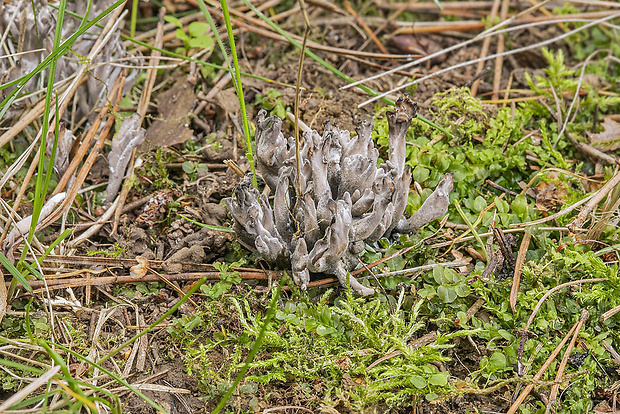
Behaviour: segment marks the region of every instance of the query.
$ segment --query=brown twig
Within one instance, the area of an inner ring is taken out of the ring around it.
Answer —
[[[516,303],[520,282],[523,265],[525,261],[525,257],[530,244],[531,236],[530,232],[525,232],[520,246],[515,265],[512,285],[510,295],[510,305],[513,313],[516,313]]]
[[[128,275],[120,276],[109,276],[93,278],[86,277],[62,279],[35,280],[28,282],[34,290],[44,287],[45,281],[50,290],[55,289],[62,289],[86,286],[103,286],[117,284],[137,283],[144,282],[148,283],[161,281],[161,275],[171,282],[183,282],[199,280],[205,278],[208,280],[220,280],[220,272],[215,271],[213,272],[200,272],[182,273],[158,275],[151,273],[141,276]],[[256,271],[240,271],[239,274],[243,280],[269,280],[269,275],[267,272],[255,270]]]

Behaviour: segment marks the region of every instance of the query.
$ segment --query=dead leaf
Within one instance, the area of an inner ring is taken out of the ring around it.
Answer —
[[[149,267],[149,261],[145,258],[141,256],[136,256],[135,260],[139,263],[138,264],[133,266],[130,268],[130,272],[131,276],[134,276],[141,277],[145,276]]]
[[[193,135],[193,130],[189,128],[190,122],[188,116],[194,104],[196,98],[193,90],[193,86],[187,81],[187,78],[183,78],[173,85],[171,89],[161,94],[156,100],[159,108],[159,114],[157,120],[151,124],[147,131],[147,140],[157,146],[170,146],[187,141]]]
[[[606,116],[602,124],[604,131],[597,133],[592,133],[586,132],[591,144],[597,149],[608,152],[617,150],[620,146],[620,123],[612,119],[612,116]]]
[[[534,190],[534,196],[536,200],[536,209],[539,211],[545,212],[554,210],[564,205],[565,201],[568,197],[568,190],[565,182],[561,181],[558,173],[552,172],[547,175],[548,180],[542,181],[538,184]]]

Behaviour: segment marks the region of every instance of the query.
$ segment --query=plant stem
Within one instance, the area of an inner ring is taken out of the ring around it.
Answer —
[[[242,86],[238,59],[229,12],[227,4],[227,0],[220,0],[221,5],[228,34],[234,66],[234,75],[232,78],[234,83],[240,106],[243,124],[244,133],[247,147],[247,156],[251,172],[253,175],[252,181],[255,188],[257,188],[257,182],[256,178],[253,153],[251,144],[251,140]],[[200,0],[199,1],[204,5],[204,1]]]

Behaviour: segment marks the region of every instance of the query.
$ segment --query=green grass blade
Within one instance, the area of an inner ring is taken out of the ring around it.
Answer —
[[[232,233],[234,234],[235,232],[234,230],[228,227],[210,225],[198,222],[191,219],[190,218],[183,215],[179,214],[180,217],[184,218],[184,219],[204,228],[210,229],[211,230],[223,232]]]
[[[116,375],[99,364],[89,360],[85,357],[78,353],[62,345],[58,344],[53,344],[58,348],[70,354],[79,360],[84,362],[99,370],[109,376],[122,385],[126,387],[133,392],[151,406],[158,411],[164,413],[168,412],[165,410],[156,403],[140,392],[139,390],[132,386],[126,381],[122,378]]]
[[[34,202],[30,229],[26,239],[28,244],[30,244],[34,235],[38,222],[39,217],[45,198],[47,190],[44,185],[45,173],[45,151],[48,132],[52,98],[55,95],[53,90],[57,60],[60,56],[51,60],[49,69],[46,98],[42,124],[39,157],[38,170],[36,182]],[[57,51],[59,48],[62,32],[62,27],[64,19],[64,13],[66,6],[66,0],[60,0],[52,51]],[[20,261],[23,262],[28,249],[24,249]],[[58,103],[56,98],[56,108]],[[50,165],[53,161],[54,160],[50,160]]]
[[[1,251],[0,253],[0,264],[13,276],[13,280],[15,283],[20,283],[28,292],[32,292],[33,290],[24,276],[9,260]],[[13,286],[13,282],[12,282],[11,286]]]
[[[67,52],[76,40],[90,28],[95,25],[120,6],[127,0],[118,0],[104,11],[79,29],[63,42],[58,48],[53,50],[33,71],[21,77],[7,83],[0,85],[0,90],[6,89],[18,85],[5,98],[0,104],[0,119],[1,121],[10,106],[27,83],[34,77],[50,66],[52,60],[57,59]]]
[[[276,311],[277,303],[281,292],[282,282],[280,282],[273,296],[262,326],[259,332],[250,352],[247,357],[243,367],[238,374],[233,383],[229,388],[213,412],[213,414],[219,413],[224,407],[234,391],[247,372],[263,341],[264,336],[268,326]]]

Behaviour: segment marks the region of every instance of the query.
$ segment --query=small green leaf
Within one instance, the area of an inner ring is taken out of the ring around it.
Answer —
[[[418,165],[414,168],[413,173],[413,177],[416,182],[421,183],[425,181],[429,178],[430,174],[430,171],[426,168]]]
[[[506,367],[506,358],[504,354],[501,352],[497,351],[493,353],[493,354],[489,359],[489,369],[492,371],[497,371],[502,369]]]
[[[419,389],[425,388],[427,386],[427,382],[425,378],[418,376],[415,375],[410,378],[410,383],[415,387]]]
[[[427,401],[433,401],[437,399],[438,397],[439,396],[435,393],[429,393],[425,395],[425,397]]]
[[[319,325],[316,329],[317,334],[321,336],[323,336],[334,333],[335,332],[334,328],[330,327],[326,327],[323,325]]]
[[[207,33],[208,33],[210,29],[208,24],[205,22],[191,22],[188,27],[188,31],[191,36],[195,38],[199,38],[203,36]]]
[[[455,291],[458,297],[467,297],[471,293],[471,289],[468,285],[464,284],[460,284],[456,286],[455,287]]]
[[[182,168],[185,173],[190,174],[194,172],[196,168],[195,167],[195,163],[194,163],[190,161],[184,161],[182,164]]]
[[[191,38],[188,43],[189,47],[192,48],[211,49],[214,45],[214,41],[212,37],[205,35],[203,36],[198,37],[194,38]]]
[[[518,197],[517,195],[511,205],[512,211],[518,215],[522,220],[525,219],[527,212],[527,200],[525,196],[526,195],[519,194]]]
[[[457,297],[456,291],[453,287],[439,286],[437,289],[437,294],[444,303],[452,303]]]
[[[184,32],[181,28],[180,28],[176,30],[176,37],[184,42],[184,43],[188,41],[189,39],[189,38]]]
[[[480,196],[478,196],[474,201],[473,206],[476,213],[480,213],[485,207],[486,209],[487,204],[484,198]]]
[[[443,282],[443,275],[445,268],[442,266],[435,266],[432,273],[433,277],[433,278],[437,284],[442,284]]]
[[[447,385],[449,373],[447,372],[439,372],[435,374],[433,374],[430,378],[429,376],[428,382],[429,384],[439,386],[443,386]]]
[[[182,29],[182,24],[179,19],[174,16],[170,15],[166,15],[165,17],[164,15],[164,20],[169,23],[174,24],[177,28]]]

